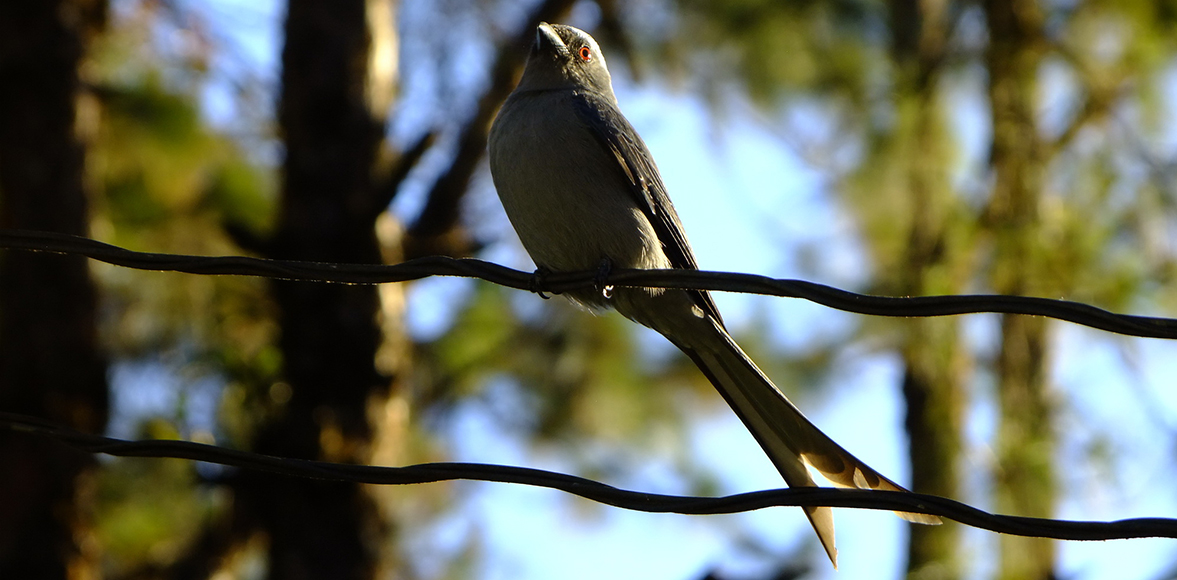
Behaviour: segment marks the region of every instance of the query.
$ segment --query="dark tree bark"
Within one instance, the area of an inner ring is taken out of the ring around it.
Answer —
[[[103,0],[6,0],[0,3],[0,228],[28,229],[87,235],[88,204],[84,176],[85,143],[82,137],[94,120],[79,116],[79,102],[84,102],[78,70],[90,37],[104,25],[106,4]],[[106,363],[98,348],[95,321],[96,295],[84,257],[0,251],[0,410],[38,416],[89,433],[102,433],[107,419]],[[39,439],[3,432],[0,436],[0,568],[0,578],[81,578],[95,574],[95,554],[83,541],[87,533],[87,473],[95,467],[91,457]]]
[[[273,239],[249,245],[271,258],[359,263],[397,262],[418,251],[465,254],[472,247],[460,225],[458,207],[468,181],[484,151],[490,119],[518,76],[536,20],[565,13],[573,0],[547,0],[536,8],[521,41],[500,48],[491,85],[480,103],[478,114],[464,127],[455,161],[432,191],[426,208],[410,233],[384,210],[396,194],[399,184],[433,141],[428,134],[403,153],[387,151],[385,120],[396,94],[397,59],[396,0],[290,0],[287,14],[279,124],[286,148],[278,223]],[[403,289],[399,286],[347,286],[275,281],[271,289],[279,309],[284,372],[292,393],[279,418],[259,428],[253,449],[276,455],[361,463],[396,464],[403,453],[404,397],[397,385],[412,361],[403,332]],[[392,522],[385,519],[386,494],[359,486],[296,481],[243,472],[234,478],[235,512],[225,525],[234,540],[217,542],[212,527],[173,570],[183,575],[216,568],[221,557],[258,530],[268,536],[270,578],[378,578],[397,564],[388,560]]]
[[[375,234],[375,219],[384,208],[379,194],[380,154],[384,145],[385,121],[395,87],[395,48],[394,3],[365,0],[290,0],[286,21],[279,123],[287,154],[282,170],[283,189],[276,233],[267,250],[271,258],[377,264],[382,258]],[[379,300],[376,287],[274,281],[272,291],[278,305],[285,376],[293,393],[280,418],[261,428],[253,449],[282,456],[362,463],[368,460],[375,433],[366,418],[369,401],[388,397],[392,380],[377,371],[374,360],[382,338],[378,322]],[[246,512],[269,537],[269,577],[277,579],[361,579],[375,577],[387,528],[372,498],[358,485],[330,484],[243,474],[235,487]]]
[[[1050,294],[1037,273],[1043,271],[1038,209],[1049,152],[1035,122],[1039,74],[1045,54],[1044,15],[1037,3],[1025,1],[989,1],[984,4],[991,39],[986,56],[989,73],[989,93],[993,126],[992,164],[994,184],[988,211],[988,223],[995,245],[993,287],[998,294]],[[996,443],[998,470],[995,480],[996,506],[999,512],[1050,518],[1054,512],[1055,480],[1053,463],[1056,439],[1047,382],[1048,326],[1044,319],[1005,314],[1001,319],[1002,343],[995,369],[1001,414]],[[1054,542],[1048,539],[1001,536],[1001,579],[1048,579],[1053,577]]]

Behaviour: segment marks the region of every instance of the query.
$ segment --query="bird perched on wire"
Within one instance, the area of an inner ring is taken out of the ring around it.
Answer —
[[[507,214],[527,252],[542,271],[563,272],[613,268],[654,269],[697,269],[697,264],[649,150],[619,109],[604,56],[595,40],[585,32],[569,26],[540,23],[520,81],[497,115],[489,137],[490,163],[494,184]],[[575,301],[594,309],[614,308],[624,316],[661,333],[694,361],[748,428],[791,487],[817,486],[808,468],[816,470],[835,485],[855,488],[906,491],[850,454],[811,423],[757,367],[730,336],[710,295],[706,291],[620,287],[577,290],[566,294]],[[832,511],[827,507],[805,507],[805,512],[832,562],[837,566]],[[940,523],[934,515],[899,514],[912,521],[929,524]]]

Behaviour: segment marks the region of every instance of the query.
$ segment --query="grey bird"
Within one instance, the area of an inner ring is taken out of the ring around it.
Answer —
[[[603,54],[593,38],[577,28],[544,23],[539,26],[519,84],[500,109],[489,136],[490,166],[495,187],[509,218],[527,252],[540,269],[555,272],[584,271],[602,268],[665,269],[697,269],[697,263],[652,157],[642,139],[619,110]],[[592,309],[614,308],[624,316],[659,332],[691,358],[741,419],[791,487],[814,487],[810,467],[839,487],[899,491],[906,491],[853,456],[806,419],[731,338],[710,295],[705,291],[619,287],[609,290],[591,289],[568,292],[569,298]],[[829,507],[805,507],[805,512],[832,562],[837,565],[832,512]],[[927,524],[940,523],[935,516],[900,513],[907,520]]]

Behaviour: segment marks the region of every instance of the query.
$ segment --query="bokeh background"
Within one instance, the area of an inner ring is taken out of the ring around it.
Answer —
[[[1173,1],[735,0],[7,0],[0,4],[0,227],[76,233],[141,251],[375,263],[435,254],[473,256],[531,270],[494,193],[484,159],[488,123],[516,80],[538,20],[573,24],[595,35],[607,56],[621,107],[653,152],[703,268],[797,278],[883,295],[998,293],[1066,298],[1121,312],[1173,317],[1177,203],[1177,8]],[[656,493],[724,494],[780,487],[780,477],[703,377],[663,339],[620,318],[472,280],[437,279],[375,288],[133,271],[72,258],[0,251],[0,408],[118,437],[182,438],[284,456],[386,465],[463,461],[535,466]],[[174,460],[94,458],[6,431],[0,441],[0,578],[784,579],[789,578],[1177,578],[1177,546],[1169,539],[1080,544],[998,536],[957,526],[911,527],[889,513],[837,510],[841,571],[831,570],[799,509],[778,508],[734,516],[691,517],[623,512],[546,490],[467,482],[386,488],[298,481]],[[741,345],[815,422],[865,461],[913,489],[1016,515],[1093,520],[1176,515],[1177,357],[1166,341],[1131,339],[1038,318],[988,315],[905,321],[854,316],[795,300],[722,294],[715,298]]]

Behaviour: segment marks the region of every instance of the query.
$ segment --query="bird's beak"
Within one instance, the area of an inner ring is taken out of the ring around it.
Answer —
[[[541,22],[537,28],[535,42],[536,48],[542,49],[549,48],[560,53],[565,53],[567,49],[564,42],[552,27],[547,22]]]

